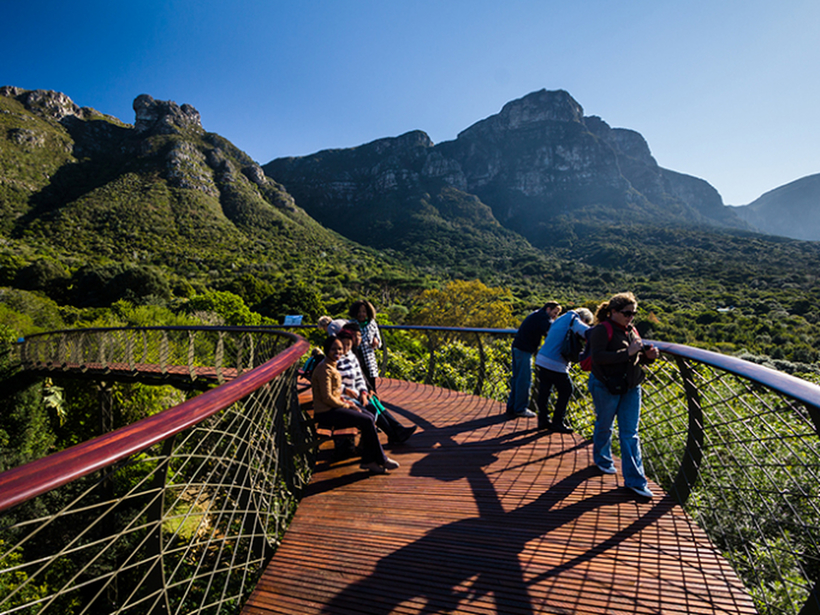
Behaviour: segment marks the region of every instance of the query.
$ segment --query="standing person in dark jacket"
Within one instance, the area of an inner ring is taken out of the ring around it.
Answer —
[[[547,333],[551,323],[560,314],[561,306],[555,302],[548,302],[540,309],[529,314],[521,324],[517,332],[512,345],[512,374],[510,386],[510,392],[507,403],[506,414],[512,418],[532,418],[537,415],[528,409],[532,379],[532,357],[539,347],[542,339]]]
[[[659,355],[658,349],[650,344],[644,344],[632,324],[637,310],[637,301],[633,293],[622,293],[612,296],[609,301],[600,304],[596,312],[596,325],[589,334],[591,349],[592,367],[588,385],[595,406],[596,416],[593,438],[593,459],[599,470],[608,474],[617,473],[611,454],[612,431],[614,420],[617,415],[621,455],[621,462],[625,486],[642,496],[650,498],[654,495],[648,487],[643,465],[638,429],[641,405],[641,383],[644,377],[642,365],[652,363]]]

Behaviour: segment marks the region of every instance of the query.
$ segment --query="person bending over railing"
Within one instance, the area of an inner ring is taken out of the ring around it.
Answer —
[[[349,323],[344,326],[337,336],[342,342],[344,352],[337,362],[337,368],[341,375],[343,387],[343,396],[365,410],[376,418],[376,425],[388,436],[389,443],[404,443],[416,430],[417,426],[405,427],[385,408],[376,406],[371,401],[376,394],[369,389],[356,354],[355,350],[361,339],[358,323]]]
[[[314,370],[311,381],[313,394],[314,416],[319,427],[328,428],[344,428],[355,427],[361,431],[362,462],[360,467],[374,474],[381,474],[399,467],[398,462],[386,456],[379,441],[375,421],[372,415],[358,410],[353,402],[346,400],[342,397],[342,379],[336,365],[343,352],[342,342],[334,336],[330,336],[324,343],[325,358]]]

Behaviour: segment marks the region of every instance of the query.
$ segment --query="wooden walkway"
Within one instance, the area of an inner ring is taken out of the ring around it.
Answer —
[[[389,475],[369,476],[358,469],[358,459],[332,463],[324,450],[312,482],[283,541],[242,612],[248,615],[436,613],[499,614],[570,613],[755,613],[754,605],[734,573],[694,522],[652,483],[656,498],[647,502],[623,487],[620,475],[603,475],[592,466],[591,443],[575,435],[538,433],[534,420],[504,420],[502,404],[436,388],[396,381],[381,381],[380,396],[403,423],[419,425],[419,431],[405,444],[386,449],[402,466]]]

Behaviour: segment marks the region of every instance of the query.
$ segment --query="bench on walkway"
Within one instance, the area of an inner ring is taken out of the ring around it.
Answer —
[[[358,430],[354,428],[341,428],[331,429],[315,426],[318,438],[315,446],[321,448],[324,443],[333,442],[333,457],[337,460],[349,457],[356,454],[356,450],[358,435]],[[306,411],[311,420],[315,420],[313,416],[313,399],[310,381],[300,372],[297,382],[297,390],[300,408]]]

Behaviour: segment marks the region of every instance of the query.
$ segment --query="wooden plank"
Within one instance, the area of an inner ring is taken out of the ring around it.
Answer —
[[[366,614],[457,613],[475,614],[592,613],[756,613],[752,602],[737,577],[700,528],[653,483],[656,498],[647,502],[623,487],[621,475],[601,475],[591,463],[591,444],[576,435],[538,433],[533,420],[504,420],[502,404],[428,386],[387,380],[380,382],[380,397],[403,424],[419,424],[419,430],[409,441],[388,451],[402,466],[388,475],[370,476],[358,469],[358,459],[335,462],[321,456],[312,482],[283,541],[242,612],[254,615],[278,613]]]

